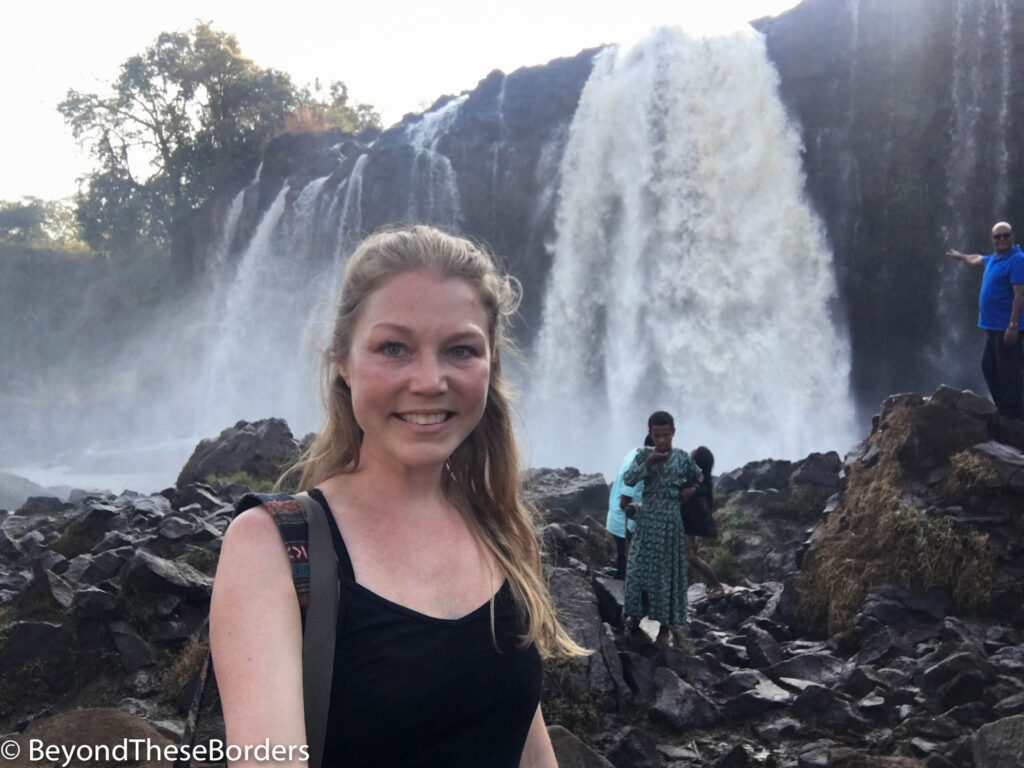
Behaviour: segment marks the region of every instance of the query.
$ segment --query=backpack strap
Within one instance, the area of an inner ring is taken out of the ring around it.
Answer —
[[[307,604],[303,640],[303,692],[306,733],[310,768],[320,768],[325,744],[335,656],[335,645],[340,588],[338,572],[338,562],[326,516],[328,511],[306,493],[296,497],[305,509],[308,531],[307,571],[309,575]]]
[[[302,659],[304,716],[310,768],[320,768],[322,762],[332,681],[332,675],[323,673],[333,668],[339,592],[338,567],[325,509],[308,495],[270,494],[247,494],[236,504],[235,515],[256,506],[264,507],[275,521],[291,563],[292,578],[303,621],[303,644]],[[189,747],[187,754],[191,753],[200,711],[211,684],[216,685],[212,663],[212,655],[209,651],[199,674],[180,745]],[[188,768],[189,760],[178,758],[173,768]]]

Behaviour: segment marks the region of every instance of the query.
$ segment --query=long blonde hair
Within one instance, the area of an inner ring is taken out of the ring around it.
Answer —
[[[483,416],[474,430],[452,454],[442,478],[444,492],[499,563],[507,578],[526,629],[522,645],[534,644],[543,658],[553,654],[577,656],[588,652],[570,639],[558,620],[542,575],[541,556],[534,525],[535,512],[520,496],[519,455],[511,423],[510,393],[501,365],[501,353],[511,349],[507,326],[519,303],[522,291],[516,278],[499,273],[491,256],[468,240],[425,225],[381,231],[365,239],[349,259],[346,268],[330,346],[322,361],[327,422],[302,459],[288,472],[301,471],[298,490],[307,490],[335,475],[352,472],[359,465],[362,431],[354,416],[350,388],[336,371],[335,362],[348,359],[354,329],[362,303],[387,279],[408,270],[425,269],[443,277],[461,279],[475,288],[487,313],[491,359],[490,382]]]

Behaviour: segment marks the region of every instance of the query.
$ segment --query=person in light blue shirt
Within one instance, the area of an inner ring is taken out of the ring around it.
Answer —
[[[638,449],[633,449],[624,458],[614,480],[611,485],[609,495],[609,506],[605,526],[615,539],[617,556],[616,567],[616,579],[625,580],[628,541],[636,527],[635,519],[628,519],[625,512],[627,506],[632,503],[639,503],[642,497],[643,481],[634,486],[627,485],[623,480],[623,474],[634,462]]]
[[[1014,242],[1013,228],[1006,222],[999,222],[991,229],[995,251],[990,255],[965,254],[953,249],[946,252],[948,256],[971,266],[985,266],[979,298],[979,327],[986,332],[986,343],[982,361],[982,370],[994,403],[1002,416],[1012,419],[1024,419],[1024,348],[1019,330],[1019,325],[1024,304],[1024,253]]]

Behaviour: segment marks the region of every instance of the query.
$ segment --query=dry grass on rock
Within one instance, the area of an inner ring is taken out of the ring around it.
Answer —
[[[194,641],[187,644],[173,664],[164,672],[164,679],[167,687],[172,697],[177,695],[184,690],[201,667],[209,650],[209,642],[207,638],[201,641]]]
[[[949,475],[939,487],[940,491],[947,495],[958,497],[982,487],[994,485],[998,480],[997,474],[991,464],[986,458],[968,450],[954,454],[950,458],[952,469]]]
[[[878,445],[879,461],[869,468],[857,463],[850,470],[847,488],[839,508],[832,513],[816,545],[812,559],[795,580],[800,599],[799,613],[808,629],[832,635],[844,629],[871,588],[891,582],[912,590],[943,589],[950,594],[960,609],[971,611],[984,605],[995,581],[995,566],[986,535],[978,531],[955,527],[949,518],[930,516],[915,506],[906,488],[908,482],[894,453],[910,430],[914,408],[899,404],[890,411],[880,429],[869,438],[869,444]],[[982,461],[965,452],[954,457],[954,469],[947,481],[961,488],[978,484],[988,477]]]

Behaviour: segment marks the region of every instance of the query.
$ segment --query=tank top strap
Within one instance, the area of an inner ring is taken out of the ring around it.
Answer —
[[[325,497],[319,488],[308,489],[308,494],[319,503],[327,519],[338,561],[339,573],[350,580],[355,580],[354,571],[348,552],[334,516]]]

